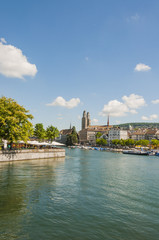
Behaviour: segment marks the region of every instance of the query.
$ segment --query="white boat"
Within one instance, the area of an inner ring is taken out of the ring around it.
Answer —
[[[122,153],[125,154],[139,155],[148,155],[150,154],[146,151],[138,150],[134,149],[136,150],[123,150]]]

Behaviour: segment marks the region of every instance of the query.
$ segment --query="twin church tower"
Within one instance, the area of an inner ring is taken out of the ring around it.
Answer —
[[[83,111],[82,124],[82,130],[87,128],[91,125],[90,114],[88,111],[86,114],[86,111]]]
[[[88,111],[87,114],[85,110],[83,111],[82,124],[82,131],[84,129],[88,129],[89,127],[89,129],[93,127],[95,127],[97,129],[102,127],[103,129],[103,127],[108,129],[110,129],[108,128],[112,126],[109,126],[109,116],[108,114],[107,125],[97,126],[91,126],[91,123],[90,114]]]

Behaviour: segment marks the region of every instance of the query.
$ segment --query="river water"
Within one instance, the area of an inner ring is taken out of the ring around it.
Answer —
[[[159,240],[159,157],[126,155],[117,153],[75,149],[66,149],[66,158],[57,160],[39,160],[8,163],[0,163],[0,240],[80,240]]]

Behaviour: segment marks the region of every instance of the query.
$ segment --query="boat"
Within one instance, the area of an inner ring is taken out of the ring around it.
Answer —
[[[148,155],[151,156],[155,156],[156,155],[156,151],[150,150],[152,151],[148,151]]]
[[[149,155],[149,153],[145,151],[139,150],[123,150],[122,153],[125,154],[139,155]]]

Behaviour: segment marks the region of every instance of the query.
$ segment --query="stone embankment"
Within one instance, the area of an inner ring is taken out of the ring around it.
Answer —
[[[59,149],[33,149],[15,150],[6,150],[0,151],[0,162],[9,161],[27,160],[41,159],[45,159],[64,158],[65,156],[65,149],[61,148],[57,148]]]

